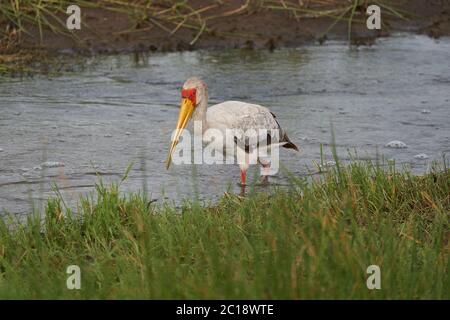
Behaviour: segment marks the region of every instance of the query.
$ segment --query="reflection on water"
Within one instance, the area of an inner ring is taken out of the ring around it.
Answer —
[[[93,60],[80,72],[56,78],[36,77],[27,80],[0,78],[0,211],[29,212],[32,200],[45,199],[52,194],[51,185],[56,183],[68,203],[74,204],[80,193],[91,191],[99,176],[108,181],[119,179],[130,162],[135,163],[128,179],[122,185],[123,191],[147,188],[150,198],[176,200],[198,194],[199,199],[214,199],[229,188],[238,191],[239,171],[236,166],[174,166],[168,172],[163,168],[171,131],[177,118],[180,86],[188,76],[198,75],[208,83],[211,104],[227,100],[243,100],[268,106],[291,137],[301,148],[301,153],[281,149],[281,161],[294,174],[304,175],[320,157],[320,143],[328,145],[330,141],[330,122],[333,122],[339,156],[348,160],[348,149],[356,148],[361,158],[372,159],[381,154],[400,163],[409,163],[416,173],[423,172],[432,160],[441,158],[442,153],[450,151],[450,64],[450,39],[434,40],[425,37],[409,36],[383,39],[373,46],[351,49],[344,43],[330,43],[326,45],[278,50],[274,52],[237,50],[209,52],[204,51],[140,56],[136,55],[108,57]],[[387,148],[386,144],[396,140],[405,144],[407,148]],[[285,179],[281,173],[272,180],[283,185]],[[332,160],[331,152],[325,147],[325,162]]]

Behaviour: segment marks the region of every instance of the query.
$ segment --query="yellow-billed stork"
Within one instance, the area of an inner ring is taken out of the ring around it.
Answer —
[[[264,106],[237,101],[228,101],[217,104],[207,108],[208,100],[207,86],[202,80],[196,77],[192,77],[184,82],[181,93],[181,105],[175,133],[170,148],[166,163],[166,168],[168,169],[172,160],[172,155],[182,133],[191,118],[195,122],[200,120],[203,134],[210,128],[219,130],[226,135],[225,131],[232,132],[236,132],[236,129],[246,132],[249,130],[258,130],[265,129],[268,133],[265,143],[269,149],[275,143],[285,148],[289,148],[298,151],[298,147],[294,143],[290,141],[287,135],[281,128],[274,115]],[[250,162],[249,158],[250,154],[256,157],[258,162],[265,170],[271,165],[258,157],[258,153],[248,145],[244,137],[236,135],[233,139],[237,149],[237,155],[242,154],[247,155],[246,160],[239,163],[241,175],[241,186],[246,186],[246,172]],[[278,141],[273,141],[274,139],[269,134],[278,129]],[[222,146],[216,146],[221,152],[226,153]],[[267,182],[267,175],[263,175],[263,182]]]

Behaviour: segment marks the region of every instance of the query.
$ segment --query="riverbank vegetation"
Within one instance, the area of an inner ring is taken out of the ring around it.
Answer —
[[[380,6],[383,11],[382,30],[367,30],[366,25],[367,1],[361,0],[344,1],[336,0],[265,0],[195,1],[167,0],[156,1],[140,0],[136,1],[118,0],[51,0],[8,0],[0,3],[0,73],[40,63],[43,53],[52,55],[59,52],[88,54],[97,53],[114,53],[126,51],[165,51],[225,48],[266,48],[272,50],[280,46],[297,46],[307,42],[317,41],[321,43],[329,38],[345,39],[358,44],[372,43],[374,38],[388,35],[390,30],[402,30],[402,26],[409,30],[426,33],[425,26],[431,25],[428,20],[436,21],[434,35],[447,34],[450,29],[446,24],[438,21],[446,21],[445,9],[419,0],[394,3],[383,0],[376,0],[369,2]],[[81,30],[68,30],[66,26],[67,6],[76,4],[82,9]],[[422,17],[416,16],[419,11]]]
[[[0,219],[0,298],[71,298],[230,299],[444,299],[450,299],[449,256],[450,171],[447,163],[434,166],[429,173],[419,176],[377,163],[353,163],[344,166],[339,163],[314,181],[292,177],[290,189],[278,189],[268,194],[249,190],[246,198],[226,193],[217,203],[210,205],[187,201],[180,207],[152,203],[142,194],[120,195],[118,184],[107,187],[98,183],[96,194],[82,199],[76,211],[68,210],[61,196],[49,201],[44,215],[36,212],[20,223],[11,218]],[[81,272],[81,290],[68,290],[66,285],[68,265],[79,265]],[[369,265],[379,265],[381,272],[381,289],[369,290],[366,285]]]

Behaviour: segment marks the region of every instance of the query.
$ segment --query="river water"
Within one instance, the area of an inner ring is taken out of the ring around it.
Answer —
[[[333,124],[338,154],[344,160],[349,159],[348,150],[355,148],[362,159],[373,159],[381,155],[410,166],[415,173],[425,172],[432,161],[442,159],[442,154],[450,152],[450,38],[436,40],[421,36],[400,35],[376,41],[376,45],[349,49],[346,43],[333,42],[294,49],[281,49],[273,52],[233,50],[154,54],[147,56],[127,55],[93,58],[81,66],[74,64],[75,72],[51,78],[43,76],[21,79],[0,77],[0,213],[26,213],[54,194],[51,185],[57,185],[67,204],[74,207],[81,194],[92,192],[95,181],[119,181],[129,164],[134,163],[129,175],[120,187],[123,192],[145,190],[151,198],[160,201],[179,201],[184,198],[215,199],[228,190],[238,191],[239,171],[236,166],[202,165],[173,166],[166,172],[164,165],[171,133],[178,115],[180,88],[185,79],[193,75],[201,76],[208,85],[211,104],[227,100],[241,100],[265,105],[275,113],[279,122],[301,149],[300,153],[285,149],[281,150],[281,162],[295,175],[305,175],[320,158],[320,144],[324,144],[325,161],[332,160],[329,144],[331,139],[331,123]],[[384,146],[392,140],[401,140],[408,148],[395,149]],[[287,179],[280,173],[271,180],[282,185]]]

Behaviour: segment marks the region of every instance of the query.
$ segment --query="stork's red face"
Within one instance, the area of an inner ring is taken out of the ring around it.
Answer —
[[[181,102],[180,111],[178,119],[176,126],[176,133],[171,145],[166,163],[166,168],[168,169],[170,165],[172,159],[172,155],[175,148],[179,141],[179,139],[189,120],[197,104],[196,93],[197,90],[194,88],[190,88],[184,89],[183,87],[181,94],[182,99]]]
[[[189,99],[193,104],[195,108],[196,105],[196,89],[194,88],[190,88],[192,89],[182,89],[182,99]]]

